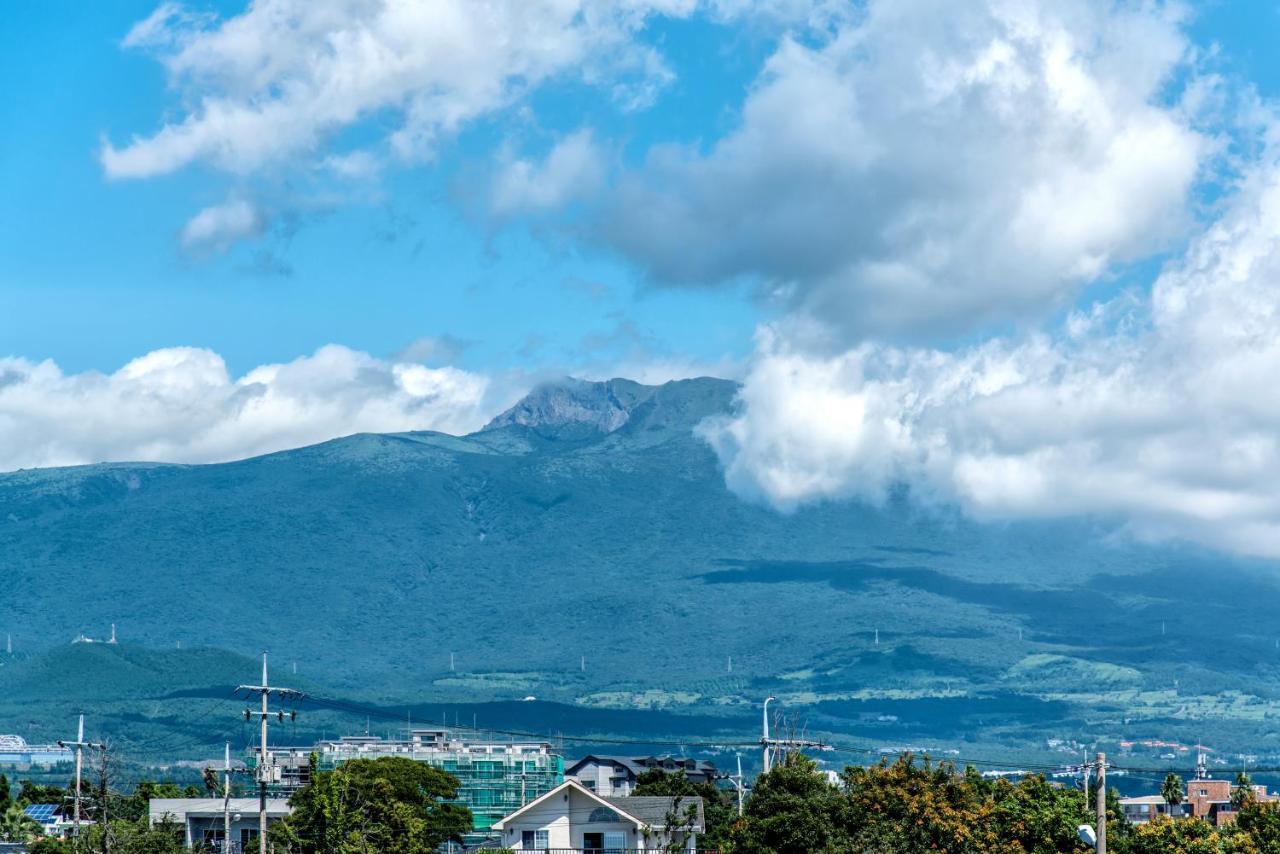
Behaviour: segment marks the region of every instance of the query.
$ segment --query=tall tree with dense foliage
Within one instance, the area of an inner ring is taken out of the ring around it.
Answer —
[[[1185,786],[1182,778],[1175,773],[1169,773],[1162,784],[1161,795],[1168,806],[1169,815],[1172,815],[1175,806],[1181,803],[1184,797]]]
[[[10,786],[7,776],[0,773],[0,811],[6,810],[12,802]]]
[[[432,854],[447,841],[459,841],[472,826],[472,816],[467,808],[449,802],[457,797],[457,780],[443,771],[403,757],[352,760],[332,771],[319,771],[313,755],[311,783],[289,798],[294,812],[271,831],[276,850],[300,854]]]
[[[58,786],[38,784],[30,780],[25,779],[20,781],[21,789],[17,800],[24,805],[39,803],[51,803],[60,804],[64,802],[68,791]]]
[[[743,821],[736,823],[731,834],[732,850],[737,854],[769,854],[786,851],[819,853],[851,851],[850,841],[844,831],[843,804],[839,790],[828,783],[813,761],[799,754],[790,754],[783,763],[757,778],[751,797],[746,806]]]
[[[727,844],[729,832],[736,815],[736,796],[718,787],[713,783],[693,783],[681,772],[668,773],[655,767],[639,775],[633,794],[639,796],[660,796],[682,798],[697,796],[703,798],[705,826],[705,833],[699,837],[699,847],[717,850]]]
[[[26,815],[22,806],[11,803],[0,815],[0,841],[20,843],[31,841],[41,832],[42,828],[40,824]]]

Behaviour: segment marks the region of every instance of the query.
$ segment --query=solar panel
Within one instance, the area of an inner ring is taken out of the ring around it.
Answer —
[[[33,804],[26,807],[24,811],[26,815],[35,820],[43,823],[51,820],[56,812],[58,805],[54,804]]]

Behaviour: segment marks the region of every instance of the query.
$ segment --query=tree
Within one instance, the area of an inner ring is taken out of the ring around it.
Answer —
[[[1258,854],[1280,854],[1280,811],[1275,803],[1261,803],[1254,801],[1243,806],[1231,831],[1235,834],[1238,842],[1248,842]]]
[[[1120,854],[1222,854],[1243,850],[1238,847],[1225,847],[1223,839],[1214,826],[1200,818],[1190,818],[1175,821],[1167,817],[1160,817],[1153,821],[1137,826],[1121,846],[1116,846]]]
[[[142,780],[137,783],[132,794],[122,797],[113,797],[110,807],[110,814],[124,821],[142,821],[148,817],[150,800],[156,798],[189,798],[200,797],[201,793],[193,786],[183,787],[172,782],[156,782],[148,780]]]
[[[1231,803],[1237,810],[1256,800],[1256,796],[1251,778],[1242,771],[1237,774],[1235,785],[1231,793]]]
[[[1171,816],[1176,805],[1182,803],[1185,789],[1183,779],[1175,773],[1169,773],[1162,784],[1161,795],[1169,807],[1168,811]]]
[[[652,768],[639,775],[633,794],[639,796],[661,796],[679,798],[698,796],[703,799],[704,809],[705,831],[701,839],[701,847],[715,849],[723,847],[727,844],[729,831],[736,816],[736,803],[735,796],[711,783],[693,783],[681,772],[668,773],[659,768]]]
[[[1031,775],[1015,784],[1003,779],[996,781],[991,790],[993,803],[992,818],[995,833],[1002,843],[1016,845],[1013,850],[1039,853],[1076,851],[1078,847],[1077,827],[1083,823],[1092,823],[1094,818],[1085,807],[1083,792],[1051,786],[1043,775]],[[1109,830],[1115,821],[1108,821]]]
[[[905,755],[890,764],[887,759],[874,766],[846,768],[843,777],[847,808],[845,816],[852,843],[847,850],[880,854],[913,854],[917,852],[947,851],[953,854],[983,854],[1021,850],[1001,840],[996,832],[993,794],[997,787],[982,780],[975,772],[961,777],[950,763],[933,763],[926,757],[920,765],[912,755]]]
[[[6,775],[0,773],[0,811],[7,810],[12,801],[9,782]]]
[[[33,819],[26,815],[22,806],[15,804],[10,804],[0,816],[0,841],[21,843],[31,841],[42,831],[42,826]]]
[[[757,779],[751,795],[745,807],[743,820],[735,823],[731,832],[732,850],[738,854],[762,854],[776,852],[831,852],[855,850],[844,831],[843,808],[840,792],[825,779],[813,761],[798,753],[788,755],[785,761]]]
[[[473,824],[470,809],[448,802],[456,799],[458,780],[438,769],[403,757],[352,760],[331,771],[318,771],[314,754],[311,759],[311,783],[291,796],[292,815],[272,829],[272,839],[279,850],[307,854],[431,854],[447,841],[460,841]]]
[[[74,850],[89,852],[103,850],[104,843],[109,837],[111,853],[116,854],[190,854],[185,846],[182,826],[175,822],[160,822],[153,826],[147,820],[135,821],[116,820],[110,822],[109,826],[93,825],[82,834],[83,843]]]
[[[68,793],[63,788],[55,786],[38,784],[26,779],[20,780],[21,790],[17,800],[24,805],[28,805],[36,803],[48,803],[63,804]]]

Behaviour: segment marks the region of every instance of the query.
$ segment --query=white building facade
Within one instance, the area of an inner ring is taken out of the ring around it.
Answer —
[[[523,852],[585,852],[589,854],[613,854],[664,850],[670,841],[676,841],[682,850],[695,851],[697,836],[704,831],[703,803],[700,797],[673,798],[665,797],[600,797],[575,781],[569,780],[495,823],[493,827],[504,847]]]
[[[167,821],[177,823],[183,827],[186,847],[200,847],[225,854],[243,854],[257,851],[259,831],[259,800],[255,798],[232,798],[226,804],[222,798],[170,799],[150,799],[149,806],[149,823],[154,825]],[[268,825],[278,822],[290,814],[291,808],[285,799],[268,799],[267,804]],[[231,832],[229,845],[226,841],[224,821],[229,812]]]

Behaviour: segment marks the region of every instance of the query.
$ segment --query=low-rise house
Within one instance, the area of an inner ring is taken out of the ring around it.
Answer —
[[[1235,821],[1238,811],[1232,802],[1232,793],[1237,788],[1231,781],[1198,777],[1187,782],[1186,808],[1189,815],[1204,819],[1218,826],[1229,824]],[[1264,784],[1251,786],[1253,799],[1259,802],[1273,802],[1280,801],[1280,795],[1269,794]]]
[[[1126,819],[1133,824],[1143,824],[1153,820],[1160,816],[1181,817],[1185,814],[1186,805],[1182,804],[1169,805],[1161,795],[1147,795],[1138,797],[1120,798],[1120,804]]]
[[[243,854],[257,850],[259,833],[259,800],[255,798],[231,798],[226,806],[231,818],[230,844],[225,844],[224,803],[223,798],[208,798],[180,799],[160,798],[149,801],[149,822],[153,825],[167,821],[179,823],[184,829],[185,843],[188,847],[201,846],[221,854]],[[282,821],[292,810],[285,799],[267,799],[268,825]]]
[[[718,773],[713,763],[705,761],[682,757],[660,756],[636,757],[589,755],[574,762],[565,769],[564,776],[603,796],[628,796],[634,790],[638,777],[645,772],[654,769],[660,769],[667,773],[681,773],[692,783],[714,782]]]
[[[67,804],[29,804],[24,809],[24,814],[29,818],[39,823],[42,829],[41,833],[44,837],[57,838],[62,838],[68,835],[75,823],[71,817],[72,807]],[[82,811],[81,824],[83,828],[93,823],[85,818]]]
[[[493,830],[499,834],[500,845],[517,851],[599,854],[668,850],[673,842],[682,850],[695,852],[697,836],[705,829],[702,797],[599,796],[572,779],[562,784],[494,823]]]

